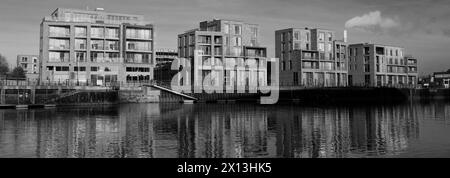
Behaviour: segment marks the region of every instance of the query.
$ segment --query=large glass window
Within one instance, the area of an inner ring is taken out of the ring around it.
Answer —
[[[91,37],[96,38],[103,38],[104,36],[104,28],[102,27],[91,27]]]
[[[126,42],[127,46],[127,50],[144,51],[150,51],[152,50],[152,46],[151,42],[146,42],[132,41],[128,41]]]
[[[105,57],[105,61],[103,62],[120,62],[120,54],[118,53],[107,53]]]
[[[234,34],[239,35],[241,35],[242,31],[242,27],[239,25],[234,25]]]
[[[86,49],[86,40],[82,39],[75,39],[75,49],[78,50],[82,50]]]
[[[106,38],[119,38],[119,29],[115,28],[106,28]]]
[[[198,36],[198,42],[201,43],[207,44],[211,44],[211,36],[206,36],[200,35],[202,36]]]
[[[241,37],[233,37],[233,45],[236,46],[241,46],[242,44],[242,42]]]
[[[69,52],[49,52],[49,57],[48,62],[69,62]]]
[[[91,52],[90,59],[91,57],[91,62],[102,62],[104,58],[104,53],[102,52]]]
[[[325,47],[324,43],[319,43],[318,47],[319,51],[325,51]]]
[[[251,34],[253,38],[257,38],[258,34],[258,28],[254,27],[250,27]]]
[[[319,41],[324,41],[325,35],[324,33],[319,33]]]
[[[70,49],[70,45],[69,40],[61,39],[49,39],[49,49],[52,50],[66,50]]]
[[[126,30],[126,36],[127,38],[142,39],[152,39],[151,30],[149,29],[141,29],[129,28],[127,29]]]
[[[105,44],[105,50],[119,50],[119,41],[106,41]]]
[[[52,26],[50,26],[49,29],[50,36],[65,37],[70,36],[70,31],[69,27]]]
[[[143,53],[128,53],[126,56],[126,62],[131,63],[151,63],[152,56],[151,54]]]
[[[102,50],[104,49],[103,44],[103,40],[91,40],[91,49],[94,50]]]
[[[229,24],[225,24],[224,27],[224,32],[225,34],[229,34]]]
[[[75,36],[78,37],[85,37],[87,36],[87,32],[86,27],[75,27]]]
[[[86,62],[86,52],[76,52],[76,62]]]

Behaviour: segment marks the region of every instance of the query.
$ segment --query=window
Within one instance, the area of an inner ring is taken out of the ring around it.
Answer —
[[[84,52],[76,52],[76,62],[86,62],[86,53]]]
[[[364,72],[370,72],[370,64],[365,64],[364,67]]]
[[[294,45],[294,49],[300,49],[300,43],[299,42],[295,42]]]
[[[319,41],[324,41],[325,35],[324,33],[319,33]]]
[[[107,53],[105,57],[105,62],[120,62],[119,59],[120,61],[120,56],[119,58],[120,54],[118,53]]]
[[[369,64],[370,62],[370,56],[364,56],[364,62],[365,64]]]
[[[119,50],[119,41],[105,41],[105,50],[117,50],[115,51]]]
[[[86,49],[86,40],[82,39],[75,39],[75,49],[78,50],[82,50]]]
[[[332,44],[328,43],[330,44],[327,44],[327,50],[326,48],[327,52],[331,52],[332,50]]]
[[[91,61],[92,62],[102,62],[104,54],[102,53],[104,52],[91,52],[91,57],[90,55]]]
[[[229,34],[229,24],[224,24],[224,32],[225,34]]]
[[[327,33],[327,35],[328,41],[332,41],[332,33]]]
[[[75,36],[78,37],[85,37],[87,36],[87,32],[86,27],[75,27]]]
[[[99,67],[91,67],[91,70],[90,71],[94,72],[98,71]]]
[[[49,52],[49,58],[48,62],[69,62],[69,53],[67,52]]]
[[[152,63],[152,58],[151,54],[143,53],[130,53],[126,54],[126,62],[131,63]]]
[[[142,29],[132,28],[128,28],[126,31],[126,36],[127,38],[140,39],[152,39],[152,30],[150,29]]]
[[[103,50],[104,48],[103,44],[103,40],[91,40],[91,49],[94,50]]]
[[[91,37],[96,38],[103,38],[104,36],[104,28],[102,27],[91,27]]]
[[[251,36],[254,38],[257,38],[258,36],[258,28],[254,27],[250,27]]]
[[[369,55],[370,53],[370,48],[368,47],[364,47],[364,55]]]
[[[61,39],[49,39],[49,49],[52,50],[66,50],[70,49],[70,45],[69,40]]]
[[[371,81],[370,79],[370,75],[365,75],[365,83],[366,85],[370,85]]]
[[[325,51],[325,48],[324,43],[319,43],[318,47],[319,49],[319,51]]]
[[[127,50],[144,51],[152,51],[152,46],[151,42],[146,42],[132,41],[128,41],[126,42],[127,46]]]
[[[299,32],[294,32],[294,40],[299,40]]]
[[[234,34],[239,35],[241,35],[242,31],[240,30],[242,30],[240,25],[234,25]]]
[[[241,41],[241,37],[234,37],[234,46],[241,46],[242,45]]]
[[[66,37],[70,36],[70,31],[69,27],[52,26],[49,27],[49,32],[50,36],[61,37]]]
[[[119,29],[115,28],[106,28],[106,37],[109,38],[119,38]]]
[[[74,69],[75,72],[78,71],[82,72],[86,71],[86,67],[79,67],[75,66]]]
[[[207,36],[202,35],[198,36],[198,40],[197,38],[198,43],[211,44],[211,36]]]

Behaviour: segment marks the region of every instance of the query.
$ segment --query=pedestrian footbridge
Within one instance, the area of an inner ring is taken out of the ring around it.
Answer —
[[[171,93],[175,95],[183,97],[184,99],[196,101],[199,99],[189,95],[187,95],[183,93],[164,87],[154,84],[145,84],[147,85],[143,85],[143,86],[156,88],[157,89]]]

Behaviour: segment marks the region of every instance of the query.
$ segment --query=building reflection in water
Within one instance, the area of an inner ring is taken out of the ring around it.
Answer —
[[[240,104],[229,105],[211,104],[182,105],[178,104],[125,104],[127,105],[66,108],[61,108],[50,110],[30,110],[26,111],[0,110],[0,157],[195,157],[199,158],[222,157],[355,157],[388,156],[396,155],[406,149],[412,141],[419,137],[419,115],[441,109],[440,114],[448,115],[449,108],[427,107],[412,105],[360,107],[334,107],[315,108],[295,106],[263,106]]]

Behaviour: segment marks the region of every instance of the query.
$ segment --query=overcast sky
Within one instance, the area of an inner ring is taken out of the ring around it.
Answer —
[[[59,7],[87,9],[86,7],[93,9],[97,7],[103,7],[106,11],[145,15],[146,20],[156,24],[156,48],[166,48],[175,49],[177,35],[187,30],[198,27],[200,21],[216,18],[233,19],[241,20],[260,25],[260,43],[268,48],[268,53],[271,58],[274,54],[274,30],[291,27],[302,27],[334,29],[340,39],[345,28],[349,29],[349,43],[369,42],[401,46],[406,48],[406,52],[419,58],[419,69],[422,74],[450,69],[450,0],[301,0],[0,0],[0,53],[7,57],[8,61],[15,66],[16,54],[39,54],[39,25],[43,17],[48,15],[55,9]]]

